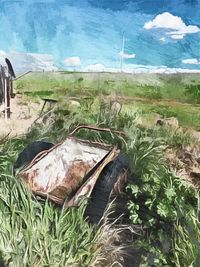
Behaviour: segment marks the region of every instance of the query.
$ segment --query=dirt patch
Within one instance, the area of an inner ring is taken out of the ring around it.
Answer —
[[[134,266],[135,267],[139,267],[140,265],[142,255],[146,252],[142,249],[134,247],[134,243],[137,239],[137,238],[141,236],[143,232],[142,227],[134,225],[119,225],[117,224],[113,227],[109,228],[109,224],[101,229],[103,233],[102,238],[101,250],[93,266],[98,267],[110,266],[117,267],[124,267],[122,266],[130,267]],[[105,229],[106,226],[109,229]]]
[[[16,136],[19,135],[26,133],[39,114],[43,104],[42,101],[38,102],[31,102],[26,99],[21,95],[16,95],[14,99],[11,99],[11,118],[6,120],[4,117],[4,107],[2,104],[0,107],[0,137],[4,136],[10,133],[10,137]]]
[[[187,129],[187,132],[192,136],[199,142],[200,142],[200,131],[197,131],[193,129]]]
[[[193,104],[188,103],[177,101],[179,100],[165,99],[159,99],[159,100],[142,97],[132,96],[118,96],[118,100],[125,104],[130,104],[134,102],[139,102],[149,104],[154,104],[156,103],[160,105],[171,106],[182,106],[187,108],[188,107],[192,107],[195,105]],[[198,104],[196,104],[196,107],[200,107],[200,105]]]
[[[190,146],[176,150],[168,149],[165,154],[166,159],[167,163],[177,176],[181,177],[188,181],[196,188],[200,189],[200,146],[198,142]]]

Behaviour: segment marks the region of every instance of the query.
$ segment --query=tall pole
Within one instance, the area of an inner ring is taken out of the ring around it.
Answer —
[[[1,77],[3,80],[2,85],[3,83],[4,91],[4,112],[5,120],[9,119],[10,117],[10,101],[12,86],[12,76],[11,78],[10,74],[6,75],[5,70],[5,68],[1,67]]]
[[[8,104],[8,98],[7,83],[7,76],[4,81],[4,86],[5,100],[5,110],[4,108],[5,116],[5,120],[9,119],[8,118],[7,108]]]
[[[7,80],[7,118],[10,119],[10,113],[11,115],[10,106],[10,101],[12,90],[12,78],[10,75],[6,78]]]
[[[120,67],[122,73],[123,71],[123,65],[124,57],[124,53],[125,41],[124,34],[123,32],[122,44],[122,48],[120,54]]]

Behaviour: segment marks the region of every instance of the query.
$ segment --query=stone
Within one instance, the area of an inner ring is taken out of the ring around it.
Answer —
[[[156,125],[164,126],[168,126],[176,129],[179,128],[179,123],[177,118],[175,117],[168,117],[170,118],[165,118],[161,119],[161,118],[156,121]]]

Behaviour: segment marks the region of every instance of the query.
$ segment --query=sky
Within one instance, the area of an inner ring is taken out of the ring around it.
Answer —
[[[200,70],[200,0],[39,0],[28,0],[24,1],[10,0],[0,0],[0,62],[6,57],[10,58],[14,66],[18,71],[36,69],[70,69],[102,71],[108,69],[113,70],[120,69],[120,59],[123,59],[123,70],[142,69],[158,69],[162,68],[193,69]],[[121,47],[124,34],[124,51]]]

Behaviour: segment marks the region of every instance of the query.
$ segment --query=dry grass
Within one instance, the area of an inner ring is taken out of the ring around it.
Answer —
[[[165,151],[165,155],[167,162],[168,165],[175,174],[180,177],[191,183],[195,188],[200,189],[200,145],[198,141],[197,141],[189,145],[176,149],[168,149]]]

